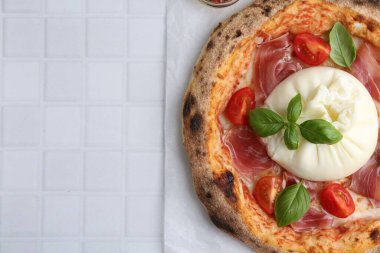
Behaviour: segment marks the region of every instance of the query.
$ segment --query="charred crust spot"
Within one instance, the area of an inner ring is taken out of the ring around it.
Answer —
[[[223,230],[229,233],[234,234],[235,232],[233,228],[224,220],[219,219],[216,215],[210,215],[210,218],[214,225]]]
[[[203,122],[203,118],[201,114],[199,113],[197,113],[191,118],[190,123],[190,128],[193,133],[197,132],[202,126]]]
[[[227,42],[230,38],[230,36],[228,35],[227,36],[226,34],[225,39]]]
[[[354,20],[358,22],[362,22],[366,19],[365,18],[363,15],[359,14],[358,15],[354,17]]]
[[[268,17],[270,13],[272,8],[269,6],[264,6],[263,10],[263,14],[267,17]]]
[[[210,40],[207,45],[206,48],[207,51],[212,49],[214,47],[214,43],[213,40]]]
[[[236,201],[236,197],[233,190],[234,188],[234,176],[231,171],[226,171],[226,172],[219,176],[215,181],[215,182],[219,188],[223,191],[224,195],[231,201],[234,202]]]
[[[378,239],[379,235],[379,230],[378,229],[374,229],[370,234],[370,238],[374,241],[376,241]]]
[[[212,198],[212,194],[209,192],[206,193],[206,198],[211,199]]]
[[[183,117],[188,117],[186,116],[190,115],[191,110],[194,105],[195,105],[196,101],[195,97],[190,93],[189,93],[185,101],[183,109]]]
[[[220,31],[219,33],[218,31],[217,36],[220,37],[222,33]]]
[[[370,32],[374,32],[376,28],[376,25],[371,21],[370,20],[367,24],[367,27]]]
[[[250,239],[249,238],[250,242],[258,248],[263,248],[256,242],[258,241],[256,241],[251,238]]]
[[[242,31],[240,29],[236,31],[234,38],[237,38],[241,36],[242,35]]]
[[[221,28],[222,24],[220,21],[216,27],[215,26],[214,32],[220,28]]]
[[[369,3],[377,5],[380,3],[380,0],[368,0]]]
[[[380,4],[380,0],[355,0],[354,3],[358,5],[362,5],[366,3],[372,4],[374,5],[378,5]]]
[[[235,45],[232,45],[230,48],[229,52],[232,53],[235,48]]]

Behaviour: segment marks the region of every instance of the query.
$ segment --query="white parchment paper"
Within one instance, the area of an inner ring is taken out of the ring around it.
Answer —
[[[252,0],[241,0],[235,5],[221,9],[209,7],[197,0],[168,0],[167,19],[167,63],[165,125],[165,207],[164,230],[164,253],[225,253],[229,252],[238,253],[246,253],[253,252],[249,248],[216,228],[209,219],[206,212],[194,193],[188,161],[182,146],[181,126],[182,98],[190,78],[193,66],[197,59],[201,49],[215,26],[221,21],[250,4]]]

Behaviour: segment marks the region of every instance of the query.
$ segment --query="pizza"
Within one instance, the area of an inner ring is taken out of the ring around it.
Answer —
[[[240,240],[258,252],[380,252],[380,153],[379,130],[380,100],[380,2],[375,0],[262,0],[254,3],[218,25],[214,30],[205,45],[194,67],[189,85],[184,96],[182,117],[183,129],[183,142],[189,158],[196,193],[207,210],[211,220],[217,227]]]

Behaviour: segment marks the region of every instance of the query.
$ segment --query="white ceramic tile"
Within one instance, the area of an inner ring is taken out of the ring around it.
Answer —
[[[166,0],[129,0],[129,12],[133,14],[165,14]]]
[[[2,241],[4,242],[0,242],[0,252],[7,253],[38,253],[38,247],[37,242],[33,241]]]
[[[48,196],[44,198],[43,209],[43,236],[50,236],[54,237],[59,236],[77,236],[80,234],[82,211],[82,202],[80,196]],[[61,251],[65,253],[68,253],[68,251]]]
[[[126,200],[126,230],[127,236],[137,237],[152,236],[161,236],[162,230],[162,196],[156,195],[158,196],[152,195],[154,196],[128,196]]]
[[[127,145],[131,147],[145,147],[149,148],[154,147],[161,147],[163,144],[163,112],[162,108],[158,107],[134,107],[130,106],[127,111]]]
[[[123,97],[124,74],[124,64],[116,62],[89,62],[87,70],[87,98],[91,100],[121,100]]]
[[[41,65],[37,62],[4,62],[3,65],[3,87],[4,99],[12,101],[15,100],[35,100],[39,99],[39,94],[41,81],[40,74]]]
[[[4,12],[15,13],[35,13],[41,11],[43,1],[41,0],[3,0],[3,8]]]
[[[40,111],[38,107],[33,106],[29,106],[25,107],[20,106],[18,107],[5,107],[3,110],[3,132],[4,144],[11,146],[36,146],[39,144],[40,134]]]
[[[66,18],[52,18],[47,20],[47,36],[46,40],[47,46],[47,56],[52,57],[77,57],[82,55],[84,48],[84,19]]]
[[[119,242],[100,242],[97,241],[93,242],[86,242],[84,245],[84,253],[121,253],[121,243]],[[135,253],[139,253],[141,252],[137,252]]]
[[[127,152],[127,165],[126,182],[127,190],[131,191],[154,192],[163,192],[163,169],[164,165],[163,160],[163,152]],[[144,178],[144,183],[142,183],[135,178]]]
[[[82,189],[83,185],[83,162],[82,153],[78,151],[52,151],[45,153],[44,162],[44,187],[46,190],[63,191],[78,190]]]
[[[46,3],[46,9],[48,13],[59,13],[61,14],[66,13],[78,13],[82,11],[83,9],[84,4],[84,0],[47,0]]]
[[[57,146],[79,146],[81,138],[81,107],[47,107],[45,110],[45,124],[44,139],[46,145]]]
[[[121,107],[112,106],[104,107],[96,106],[98,107],[88,107],[87,112],[87,123],[86,134],[87,132],[86,140],[88,145],[97,146],[120,146],[122,141],[122,112]]]
[[[37,197],[31,196],[3,196],[1,199],[1,224],[0,222],[1,234],[3,236],[36,236],[38,232],[38,211],[39,201]]]
[[[126,252],[124,253],[162,253],[162,246],[161,242],[157,241],[151,241],[146,240],[142,241],[135,241],[137,242],[132,241],[126,242]]]
[[[122,0],[88,0],[87,3],[88,8],[88,12],[95,13],[101,13],[118,12],[122,12],[124,8],[124,1]]]
[[[31,190],[38,190],[40,183],[40,167],[41,169],[40,160],[40,156],[39,152],[33,151],[5,151],[2,156],[3,160],[2,170],[1,175],[1,185],[3,190],[22,190],[26,191]]]
[[[85,160],[85,184],[86,190],[95,191],[120,191],[122,184],[122,152],[100,151],[102,152],[90,152],[86,153]]]
[[[37,57],[43,54],[43,20],[38,18],[10,18],[4,20],[4,47],[3,51],[5,56],[14,57]]]
[[[81,62],[72,61],[74,62],[48,62],[46,66],[46,73],[45,96],[47,100],[52,101],[76,101],[80,99],[82,95],[83,79],[83,67]]]
[[[42,245],[42,253],[79,253],[81,252],[80,247],[80,243],[78,242],[62,241],[60,242],[44,242]]]
[[[164,97],[164,63],[148,63],[130,63],[128,70],[128,97],[130,101],[162,101]]]
[[[87,197],[85,201],[85,236],[117,236],[121,234],[122,228],[122,219],[123,213],[122,208],[122,198],[117,196],[96,196],[92,197]]]
[[[115,57],[124,55],[125,39],[125,23],[124,19],[118,18],[92,18],[88,20],[88,29],[87,33],[88,39],[87,52],[89,56],[98,57]]]
[[[129,51],[129,55],[133,57],[163,57],[165,53],[165,18],[131,18],[129,21],[129,45],[128,49]]]

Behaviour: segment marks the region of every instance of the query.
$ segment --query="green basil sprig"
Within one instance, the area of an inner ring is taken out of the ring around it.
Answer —
[[[326,144],[330,145],[335,144],[343,138],[342,134],[330,123],[328,121],[321,119],[315,119],[306,121],[299,125],[296,122],[300,117],[302,110],[302,99],[299,93],[288,103],[287,114],[288,123],[284,121],[278,113],[266,108],[257,108],[249,112],[248,117],[249,125],[254,132],[261,137],[267,137],[275,134],[285,127],[284,136],[284,142],[289,150],[294,150],[298,149],[300,141],[300,133],[308,141],[314,144]]]
[[[284,141],[286,145],[289,150],[294,150],[298,149],[300,140],[299,134],[297,129],[297,125],[293,123],[291,123],[286,127],[284,135]]]
[[[285,125],[285,123],[282,119],[281,116],[274,112],[268,109],[264,108],[258,108],[248,113],[250,114],[249,115],[249,119],[250,125],[255,132],[260,136],[263,137],[267,137],[276,133],[282,129]]]
[[[298,94],[289,102],[287,109],[287,118],[289,122],[295,123],[298,119],[301,114],[302,110],[302,103],[301,96],[302,95]]]
[[[351,68],[352,63],[356,60],[356,47],[354,42],[351,36],[344,26],[340,22],[336,22],[329,34],[330,45],[331,47],[330,58],[338,65],[344,67]]]
[[[307,140],[312,143],[317,144],[327,144],[331,145],[336,143],[340,141],[343,137],[342,135],[332,124],[325,120],[321,119],[317,119],[313,120],[309,120],[304,122],[300,125],[299,125],[302,136]]]
[[[292,185],[286,188],[281,192],[276,200],[274,210],[275,215],[277,224],[280,227],[287,226],[303,217],[309,209],[311,200],[310,201],[310,196],[308,191],[305,187],[301,181],[300,183]]]

